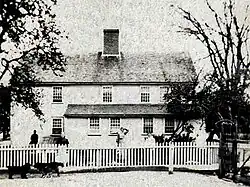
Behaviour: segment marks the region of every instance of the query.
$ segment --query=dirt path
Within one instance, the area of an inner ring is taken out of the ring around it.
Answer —
[[[61,177],[45,178],[37,178],[21,179],[18,178],[11,180],[1,177],[0,182],[0,187],[82,187],[86,186],[87,187],[91,186],[100,187],[111,187],[113,186],[118,187],[122,187],[126,186],[131,187],[137,186],[162,187],[166,186],[169,187],[208,187],[228,187],[245,186],[241,184],[236,184],[232,182],[218,179],[217,176],[202,175],[194,173],[174,172],[174,174],[170,175],[166,172],[148,171],[132,171],[130,172],[117,172],[95,173],[64,174],[61,175]]]

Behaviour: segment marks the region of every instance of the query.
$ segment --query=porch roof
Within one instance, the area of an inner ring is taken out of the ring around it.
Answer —
[[[68,118],[74,118],[99,117],[150,117],[158,117],[171,116],[171,114],[167,113],[166,109],[164,105],[154,104],[95,104],[91,105],[79,104],[69,104],[65,113],[64,116]]]

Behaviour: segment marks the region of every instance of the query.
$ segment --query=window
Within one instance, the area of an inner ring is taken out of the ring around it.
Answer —
[[[53,102],[62,102],[62,87],[60,87],[56,86],[58,87],[53,87]]]
[[[141,102],[150,102],[150,87],[146,86],[142,86],[141,89]]]
[[[112,101],[112,86],[103,86],[103,102],[106,103],[111,103]]]
[[[153,118],[143,118],[143,133],[153,133]]]
[[[89,118],[89,127],[90,133],[99,133],[100,127],[100,122],[99,118]]]
[[[165,133],[173,133],[174,131],[175,121],[172,119],[166,119],[165,117]]]
[[[63,130],[63,118],[55,118],[53,119],[52,130],[52,134],[54,135],[58,135],[62,134]]]
[[[160,88],[160,102],[164,102],[166,100],[164,98],[165,94],[169,94],[171,92],[171,88],[168,86],[163,86],[161,87]]]
[[[120,118],[110,118],[110,132],[113,132],[119,130],[120,126]]]

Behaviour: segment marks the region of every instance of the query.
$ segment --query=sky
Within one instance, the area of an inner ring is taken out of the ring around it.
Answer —
[[[70,1],[66,0],[59,0],[57,6],[53,9],[57,15],[57,23],[64,32],[68,35],[69,39],[65,40],[60,43],[63,52],[67,55],[79,55],[89,53],[95,53],[102,50],[103,42],[103,29],[112,28],[118,28],[120,31],[120,50],[124,53],[143,53],[148,52],[161,53],[178,52],[183,51],[190,54],[198,69],[204,68],[205,70],[210,68],[207,61],[202,59],[207,56],[206,51],[202,44],[194,39],[179,32],[179,26],[187,25],[187,23],[180,15],[177,11],[178,6],[190,11],[196,17],[200,20],[205,20],[212,25],[214,22],[211,12],[207,8],[205,0],[143,0],[74,0]],[[250,4],[250,0],[236,0],[236,11],[239,17],[244,17],[246,4]],[[211,4],[217,11],[222,12],[222,0],[209,0]]]
[[[118,28],[120,31],[120,47],[122,51],[130,53],[139,52],[146,52],[150,51],[157,52],[182,51],[187,47],[183,41],[183,35],[175,33],[179,22],[179,16],[176,12],[173,6],[177,4],[175,0],[160,0],[156,1],[150,0],[81,0],[68,1],[64,0],[60,0],[57,7],[58,23],[68,34],[71,42],[68,46],[67,53],[81,53],[101,51],[103,43],[103,29],[108,28]]]
[[[58,0],[57,5],[52,8],[56,16],[56,22],[62,32],[69,37],[60,41],[60,47],[63,53],[67,56],[72,56],[90,53],[96,53],[103,50],[103,29],[116,28],[120,30],[120,50],[123,54],[130,53],[161,53],[184,52],[190,54],[198,74],[202,68],[203,74],[211,70],[211,66],[208,60],[203,58],[207,56],[206,50],[203,45],[192,37],[182,34],[180,30],[179,26],[188,26],[187,21],[183,19],[177,10],[180,7],[191,12],[198,20],[205,21],[211,25],[215,24],[213,15],[206,5],[206,0],[70,0]],[[250,4],[250,0],[236,0],[236,14],[241,20],[245,14],[245,7]],[[213,7],[221,14],[223,10],[222,5],[223,0],[208,0]],[[4,82],[8,82],[10,76],[7,76]],[[10,54],[14,55],[15,51],[10,50]],[[6,47],[12,49],[7,43]],[[250,16],[248,22],[250,25]],[[248,13],[250,15],[250,10]]]

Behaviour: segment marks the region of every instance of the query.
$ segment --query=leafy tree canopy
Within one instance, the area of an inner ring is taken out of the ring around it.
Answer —
[[[31,108],[37,117],[41,119],[43,114],[39,106],[40,102],[39,99],[42,94],[38,92],[31,86],[35,83],[39,81],[39,79],[36,75],[35,70],[46,70],[51,69],[56,75],[60,75],[60,71],[64,71],[65,59],[58,46],[59,38],[65,37],[56,25],[55,20],[56,15],[52,12],[52,6],[56,4],[56,0],[1,0],[0,3],[0,82],[8,81],[4,86],[10,88],[12,101],[17,104],[20,104],[26,108]]]

